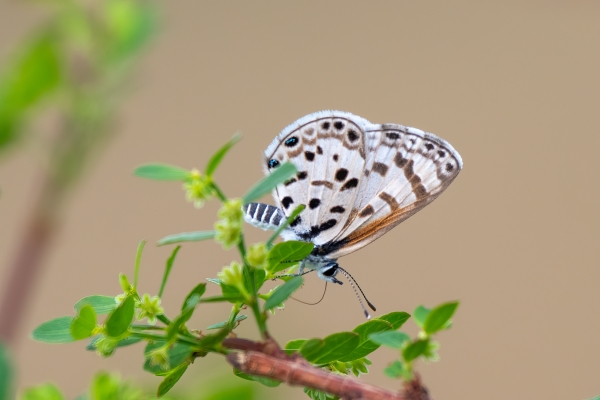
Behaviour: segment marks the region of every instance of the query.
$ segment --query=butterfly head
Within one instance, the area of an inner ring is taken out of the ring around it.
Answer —
[[[342,285],[344,283],[335,278],[335,277],[339,271],[339,265],[336,261],[327,260],[327,262],[317,270],[318,276],[322,279],[334,283]]]

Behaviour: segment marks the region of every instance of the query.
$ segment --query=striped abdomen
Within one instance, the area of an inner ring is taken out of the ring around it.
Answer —
[[[274,230],[278,228],[280,224],[284,223],[286,219],[284,214],[278,207],[262,203],[249,203],[242,206],[245,221],[252,225],[266,230],[269,229]]]

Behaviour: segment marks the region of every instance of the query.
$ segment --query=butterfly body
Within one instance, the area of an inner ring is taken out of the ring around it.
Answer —
[[[246,221],[264,229],[277,229],[298,205],[303,204],[306,208],[281,235],[286,240],[300,240],[314,243],[315,247],[311,255],[301,263],[301,270],[316,270],[321,278],[331,282],[340,283],[335,277],[338,271],[337,259],[369,244],[430,203],[442,193],[456,177],[462,168],[462,159],[456,150],[446,141],[434,135],[417,129],[395,124],[374,124],[361,117],[342,111],[320,111],[301,118],[283,130],[266,149],[263,166],[267,175],[286,161],[292,162],[298,170],[297,174],[274,190],[275,206],[256,203],[244,205]]]

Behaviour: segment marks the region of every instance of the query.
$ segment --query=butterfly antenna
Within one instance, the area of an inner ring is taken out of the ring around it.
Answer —
[[[327,286],[327,281],[325,281],[325,287],[322,296],[317,302],[313,303],[308,303],[293,297],[294,296],[290,296],[290,298],[301,303],[308,305],[316,305],[320,303],[324,298],[326,292]]]
[[[347,271],[342,268],[338,266],[338,270],[343,274],[350,283],[357,297],[367,319],[370,319],[371,317],[364,305],[358,292],[356,289],[358,286],[358,289],[371,309],[374,311],[376,311],[375,307],[368,299],[356,281]]]

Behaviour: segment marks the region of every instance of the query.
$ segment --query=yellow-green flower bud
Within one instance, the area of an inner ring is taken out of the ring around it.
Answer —
[[[154,366],[156,365],[160,366],[161,369],[165,371],[169,370],[170,365],[169,362],[169,356],[168,354],[169,344],[165,345],[153,350],[148,353],[148,357],[150,360],[150,364]]]
[[[119,276],[119,279],[120,285],[125,293],[127,293],[131,291],[131,285],[128,280],[127,276],[125,274],[121,273]]]
[[[228,219],[224,219],[217,222],[214,227],[216,232],[215,237],[215,241],[221,244],[224,249],[228,249],[238,244],[239,240],[240,241],[242,229],[240,223],[231,223]]]
[[[154,325],[156,322],[156,317],[159,315],[164,313],[164,309],[160,305],[161,301],[159,297],[157,296],[150,297],[150,295],[146,293],[141,298],[137,305],[137,312],[136,319],[140,320],[147,317],[149,324]]]
[[[106,336],[100,338],[95,342],[96,352],[97,354],[103,357],[107,357],[111,356],[115,352],[119,339]]]
[[[241,225],[243,220],[242,201],[241,199],[232,199],[226,201],[223,205],[218,212],[218,217],[229,221],[233,223],[238,223]]]
[[[210,179],[202,175],[197,169],[192,170],[188,179],[183,185],[183,188],[186,192],[186,197],[188,201],[193,202],[195,208],[200,208],[203,206],[204,202],[212,196],[213,192],[210,183]]]
[[[237,288],[239,292],[247,298],[250,297],[244,285],[243,267],[236,262],[232,261],[229,267],[223,267],[222,271],[217,275],[220,280],[225,284]]]
[[[259,243],[250,246],[247,253],[246,260],[249,265],[257,269],[263,269],[266,267],[267,261],[268,250],[265,243]]]

